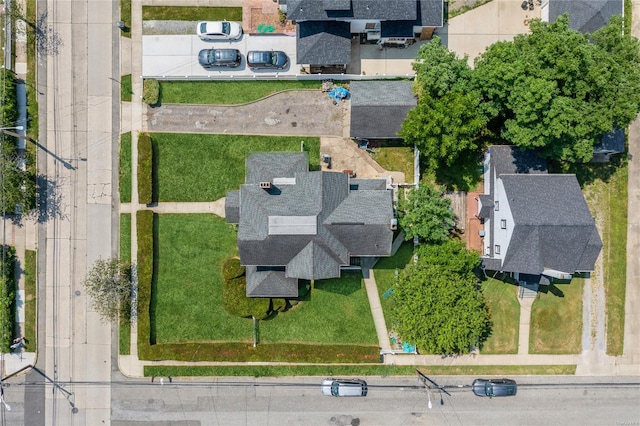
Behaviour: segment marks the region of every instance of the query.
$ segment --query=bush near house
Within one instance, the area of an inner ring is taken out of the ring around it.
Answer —
[[[145,79],[143,83],[143,98],[144,102],[151,106],[158,104],[160,95],[160,86],[158,80],[154,79]]]
[[[1,320],[0,324],[2,336],[0,343],[1,349],[3,353],[9,352],[14,333],[15,303],[15,248],[10,246],[3,246],[2,269],[2,275],[0,275],[0,298]]]
[[[153,156],[152,141],[150,135],[147,133],[140,133],[138,137],[138,195],[139,203],[144,204],[149,204],[153,202]]]

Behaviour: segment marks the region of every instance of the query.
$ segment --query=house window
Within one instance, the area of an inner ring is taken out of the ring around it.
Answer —
[[[506,219],[501,219],[501,229],[506,229],[507,227],[507,223]]]
[[[368,30],[372,30],[376,29],[376,24],[375,22],[373,23],[366,23],[365,25],[365,29]]]
[[[499,202],[497,199],[494,203],[495,207],[495,211],[499,211]]]
[[[495,245],[495,249],[494,250],[495,254],[500,254],[500,245]]]

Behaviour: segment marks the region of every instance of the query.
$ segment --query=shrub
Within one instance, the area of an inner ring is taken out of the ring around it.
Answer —
[[[147,133],[140,133],[138,136],[138,195],[139,203],[145,204],[149,204],[153,202],[153,154],[152,141],[150,135]]]
[[[232,258],[225,261],[223,265],[223,280],[231,280],[239,277],[245,274],[245,267],[241,265],[240,260],[236,258]]]
[[[257,319],[264,319],[269,315],[270,299],[266,298],[251,298],[246,296],[246,276],[241,276],[234,279],[225,279],[223,294],[223,305],[227,311],[233,315],[244,317],[254,317]]]
[[[145,103],[152,106],[157,105],[159,101],[160,87],[159,82],[155,79],[145,79],[143,83],[143,99]]]
[[[271,307],[270,311],[273,312],[281,312],[285,310],[287,306],[287,301],[286,299],[278,298],[274,298],[276,299],[271,299]]]
[[[13,71],[4,68],[0,71],[2,80],[4,85],[3,90],[3,98],[0,104],[1,112],[0,123],[4,126],[11,126],[18,121],[17,95],[16,92],[16,77]]]
[[[15,312],[15,273],[14,269],[15,261],[15,248],[10,246],[2,246],[4,253],[3,258],[4,262],[2,266],[4,274],[0,275],[0,309],[2,309],[0,326],[1,328],[2,338],[0,342],[0,347],[3,353],[9,352],[13,336]]]
[[[138,346],[140,359],[145,359],[149,356],[151,340],[150,315],[151,295],[152,282],[153,278],[154,248],[153,227],[154,215],[152,211],[148,210],[141,210],[136,212],[137,224],[137,240],[138,244],[137,263],[138,288],[137,293],[137,302]]]

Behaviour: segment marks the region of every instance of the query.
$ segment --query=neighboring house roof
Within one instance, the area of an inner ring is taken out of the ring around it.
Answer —
[[[551,270],[572,274],[577,271],[591,271],[603,245],[575,175],[546,173],[546,162],[529,151],[520,151],[517,147],[504,145],[489,147],[489,182],[485,182],[485,189],[489,187],[489,194],[480,195],[480,217],[489,220],[488,234],[484,237],[489,239],[491,254],[483,256],[483,267],[487,269],[537,276]],[[503,257],[492,251],[495,244],[499,244],[493,233],[505,232],[502,225],[497,225],[496,187],[498,179],[503,184],[506,206],[500,206],[501,210],[507,209],[509,217],[500,212],[500,218],[510,217],[513,222],[507,226],[513,228]],[[540,277],[526,281],[544,283],[549,279]]]
[[[301,22],[297,24],[297,41],[296,45],[297,53],[297,64],[328,65],[339,65],[351,63],[351,43],[350,24],[347,22],[313,22]]]
[[[599,141],[594,147],[594,154],[612,154],[621,153],[625,151],[625,134],[623,129],[617,128],[611,132],[603,135],[602,136]]]
[[[412,81],[390,81],[374,80],[372,81],[352,81],[350,86],[351,114],[350,137],[355,138],[398,138],[398,133],[409,111],[416,106],[417,102],[412,90]]]
[[[347,2],[339,0],[328,1],[322,0],[287,0],[287,19],[299,21],[310,20],[359,19],[386,20],[415,20],[417,16],[416,7],[417,0],[350,0],[348,9]]]
[[[427,27],[442,27],[444,23],[444,12],[443,14],[444,2],[441,0],[420,0],[421,25]]]
[[[227,217],[227,223],[238,223],[238,246],[241,263],[247,267],[247,295],[255,297],[297,297],[297,279],[320,279],[340,277],[340,267],[349,264],[351,256],[390,256],[393,233],[390,227],[393,216],[392,194],[378,178],[369,183],[362,179],[354,179],[356,185],[352,185],[347,174],[334,172],[309,172],[305,153],[264,153],[250,155],[247,159],[247,181],[239,190],[227,192],[229,206],[225,210],[239,209],[238,221],[234,222],[235,217]],[[305,170],[300,170],[300,156],[305,158]],[[260,182],[271,182],[271,188],[262,188]],[[277,170],[285,174],[278,177]],[[295,295],[290,294],[295,287]]]
[[[501,175],[515,225],[508,249],[502,265],[504,271],[534,274],[541,274],[546,268],[571,273],[580,270],[593,270],[595,258],[591,259],[593,251],[602,247],[599,237],[594,242],[595,222],[591,215],[575,175],[552,174],[522,175]]]
[[[549,22],[555,22],[558,17],[566,13],[569,14],[570,28],[574,29],[583,33],[592,33],[608,23],[610,19],[613,15],[623,15],[623,0],[549,0]]]

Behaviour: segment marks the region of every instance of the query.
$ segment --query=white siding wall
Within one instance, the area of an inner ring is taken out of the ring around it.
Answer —
[[[499,178],[495,182],[495,186],[494,191],[495,199],[499,204],[499,210],[494,211],[494,221],[493,247],[491,247],[493,258],[504,259],[513,232],[514,222],[507,197],[504,188],[503,183]],[[496,253],[495,248],[496,244],[500,246],[500,254]],[[504,219],[506,222],[506,229],[502,229],[501,223]]]

